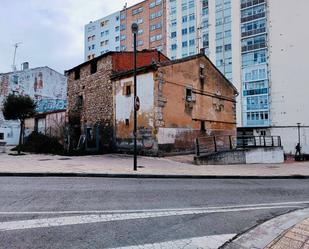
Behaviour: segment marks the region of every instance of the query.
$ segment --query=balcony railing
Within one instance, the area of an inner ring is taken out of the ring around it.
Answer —
[[[254,15],[241,18],[241,23],[247,22],[258,19],[265,17],[266,17],[266,13],[264,11],[263,13],[259,13]]]
[[[246,52],[259,49],[265,48],[267,47],[265,41],[264,43],[254,44],[252,45],[242,46],[242,52]]]
[[[242,1],[241,5],[241,9],[249,7],[263,3],[267,2],[265,1],[267,0],[248,0],[246,1]]]
[[[262,33],[265,33],[266,32],[266,28],[264,28],[266,27],[252,30],[246,32],[242,32],[241,36],[243,37],[241,38],[246,37]]]

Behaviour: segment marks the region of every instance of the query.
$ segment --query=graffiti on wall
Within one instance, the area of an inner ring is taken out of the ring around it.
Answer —
[[[49,112],[58,110],[62,110],[66,109],[67,105],[67,100],[51,99],[43,99],[36,102],[36,111],[39,113]]]
[[[6,96],[11,93],[23,95],[29,95],[37,104],[37,112],[46,112],[65,109],[67,104],[67,80],[65,76],[47,67],[38,68],[27,70],[14,72],[0,75],[0,109]],[[0,122],[3,121],[2,113],[0,110]]]

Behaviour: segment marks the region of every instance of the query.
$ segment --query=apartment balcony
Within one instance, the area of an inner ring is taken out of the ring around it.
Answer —
[[[266,17],[266,13],[264,11],[263,13],[259,13],[254,15],[241,18],[241,23],[243,23],[258,19]]]
[[[264,33],[266,32],[266,28],[265,27],[263,28],[257,29],[248,31],[246,32],[242,32],[241,36],[242,38],[252,36],[258,34]]]
[[[248,0],[246,1],[242,1],[241,5],[241,9],[247,8],[249,7],[263,3],[266,3],[266,0]]]
[[[259,49],[266,48],[267,46],[267,44],[265,43],[261,43],[259,44],[255,44],[246,46],[242,46],[242,53],[243,53]]]
[[[249,126],[253,127],[262,126],[268,126],[270,125],[270,121],[268,120],[247,120],[247,123],[243,126]]]

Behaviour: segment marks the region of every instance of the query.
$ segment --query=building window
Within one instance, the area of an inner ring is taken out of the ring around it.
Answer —
[[[121,24],[120,27],[121,32],[122,31],[126,29],[126,25],[125,24]]]
[[[82,108],[83,106],[83,101],[84,103],[83,97],[81,94],[79,97],[78,95],[77,104],[78,108]]]
[[[78,69],[75,69],[74,74],[74,79],[76,80],[80,79],[80,68],[76,68]]]
[[[120,27],[118,26],[117,27],[116,25],[115,30],[117,33],[120,29]]]
[[[193,39],[189,41],[189,46],[194,46],[195,44],[195,40]]]
[[[140,8],[134,9],[132,11],[132,15],[135,15],[141,13],[143,11],[143,7],[138,7]]]
[[[185,94],[186,94],[185,98],[187,102],[192,102],[193,100],[192,87],[186,87],[186,91]]]
[[[191,27],[189,27],[189,33],[191,33],[195,32],[195,27],[193,26]]]
[[[172,50],[176,50],[177,48],[177,44],[172,44],[171,47]]]
[[[123,95],[128,96],[130,96],[132,92],[132,82],[128,82],[124,83],[123,91]]]
[[[183,41],[185,42],[182,42],[182,46],[183,48],[188,46],[188,42],[187,41]]]
[[[120,37],[118,36],[117,37],[116,35],[115,40],[117,43],[120,39]]]
[[[144,23],[143,22],[143,19],[141,18],[137,18],[139,19],[135,20],[135,23],[140,24]]]
[[[101,27],[104,27],[108,25],[109,21],[110,20],[105,20],[101,22]]]
[[[125,124],[128,128],[130,124],[129,119],[125,119]]]
[[[138,46],[142,46],[143,44],[143,40],[138,40],[137,45]]]
[[[183,29],[182,30],[182,35],[186,35],[188,32],[187,28]]]
[[[93,74],[97,72],[97,61],[93,61],[91,64],[90,71],[91,74]]]
[[[206,121],[201,121],[200,131],[203,132],[205,132],[206,131],[205,122]]]
[[[175,31],[171,33],[171,38],[175,38],[177,35],[176,31]]]
[[[150,19],[154,19],[162,16],[162,10],[159,11],[154,13],[151,13],[150,15]]]

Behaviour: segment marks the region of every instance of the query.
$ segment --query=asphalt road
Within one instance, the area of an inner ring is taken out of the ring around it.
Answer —
[[[309,180],[239,180],[228,179],[222,180],[145,179],[71,178],[62,178],[0,177],[0,248],[18,249],[33,248],[121,248],[216,248],[235,235],[244,231],[268,219],[289,211],[309,206]]]

